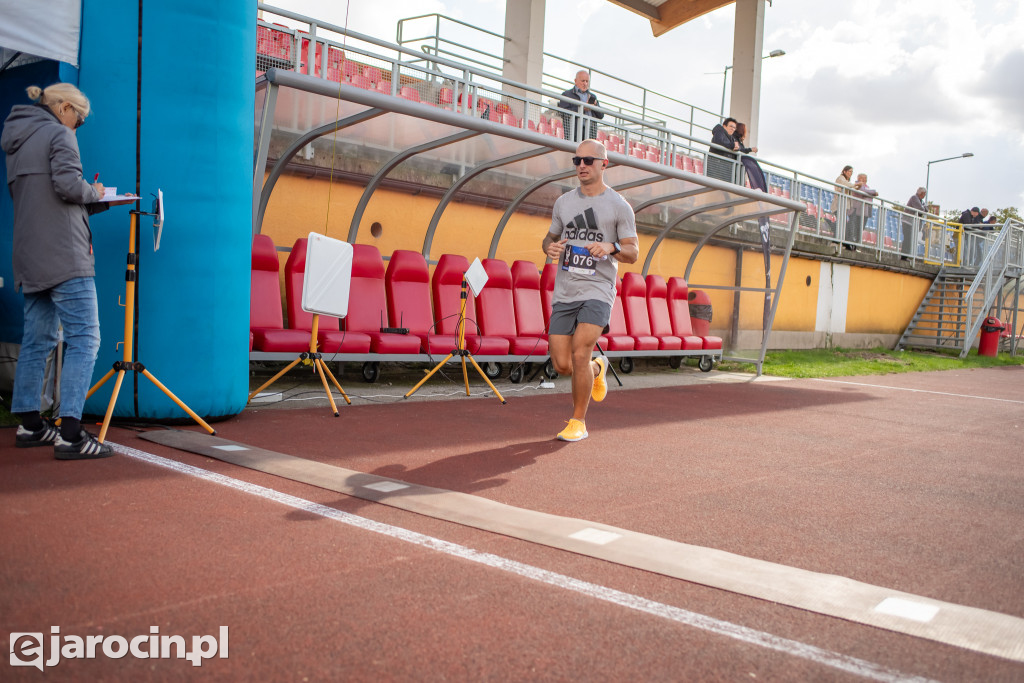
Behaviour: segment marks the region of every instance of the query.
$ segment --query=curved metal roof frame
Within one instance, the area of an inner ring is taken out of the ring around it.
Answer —
[[[456,177],[439,202],[425,234],[423,252],[428,259],[434,233],[448,203],[465,184],[486,171],[527,159],[560,152],[567,153],[565,170],[548,173],[531,182],[513,198],[495,228],[488,254],[493,257],[504,228],[516,209],[530,194],[547,185],[576,175],[567,157],[576,151],[575,142],[381,93],[293,72],[270,69],[257,80],[257,88],[269,88],[258,123],[254,180],[254,234],[260,231],[269,198],[277,179],[295,154],[314,139],[381,116],[405,117],[441,124],[461,131],[398,150],[373,175],[363,193],[352,219],[348,235],[350,242],[355,240],[363,213],[375,189],[402,162],[470,139],[504,139],[524,143],[523,148],[515,153],[469,165]],[[687,280],[699,250],[720,230],[740,221],[781,213],[804,211],[805,205],[796,201],[619,153],[609,153],[610,168],[621,167],[649,175],[610,186],[624,190],[666,180],[689,186],[685,189],[637,201],[634,211],[655,206],[673,206],[683,212],[661,230],[651,247],[644,266],[645,275],[656,251],[667,235],[685,220],[706,214],[715,227],[702,237],[694,249],[686,269]],[[261,182],[266,167],[270,136],[280,100],[278,88],[283,88],[338,100],[365,108],[329,123],[318,125],[299,135],[282,153],[265,181]],[[779,292],[798,225],[794,213],[789,222],[788,240],[775,291]],[[753,210],[726,216],[724,221],[714,221],[716,211],[748,204]],[[687,200],[714,191],[722,193],[721,200],[697,206]]]

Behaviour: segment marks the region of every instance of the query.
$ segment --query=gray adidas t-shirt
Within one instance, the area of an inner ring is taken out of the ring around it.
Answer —
[[[554,302],[570,302],[588,300],[597,300],[613,305],[618,261],[613,257],[594,259],[581,247],[594,242],[616,242],[623,238],[636,237],[635,216],[631,207],[619,194],[609,188],[596,197],[588,197],[578,189],[565,193],[556,200],[552,212],[552,222],[548,232],[559,240],[568,238],[563,256],[558,266],[553,298]]]

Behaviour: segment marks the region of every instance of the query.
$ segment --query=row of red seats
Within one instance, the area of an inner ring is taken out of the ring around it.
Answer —
[[[354,244],[349,311],[344,320],[320,315],[317,346],[322,353],[361,356],[367,361],[383,360],[377,355],[399,360],[427,360],[424,356],[446,355],[455,347],[463,274],[470,264],[464,256],[443,254],[430,278],[427,262],[420,252],[396,250],[386,265],[373,245]],[[477,298],[469,291],[467,303],[466,346],[473,354],[499,360],[544,360],[548,352],[547,331],[557,266],[548,263],[540,273],[532,261],[516,261],[511,266],[499,259],[485,259],[482,263],[488,275],[487,285]],[[612,356],[670,355],[721,356],[722,339],[708,335],[708,322],[690,316],[688,304],[690,297],[684,279],[626,273],[619,283],[608,331],[598,343]],[[270,353],[298,353],[308,350],[313,316],[300,308],[306,253],[306,238],[297,240],[285,264],[285,305],[289,327],[284,327],[277,250],[268,235],[257,235],[253,241],[251,290],[250,351]],[[385,327],[408,329],[408,335],[381,331]]]

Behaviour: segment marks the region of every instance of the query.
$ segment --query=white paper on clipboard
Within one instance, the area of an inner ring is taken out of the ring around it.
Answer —
[[[343,318],[347,316],[353,256],[353,248],[351,244],[316,233],[309,233],[307,240],[307,248],[301,307],[306,312]]]

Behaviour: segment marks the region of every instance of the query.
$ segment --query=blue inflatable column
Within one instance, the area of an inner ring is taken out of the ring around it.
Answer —
[[[158,188],[164,190],[166,218],[159,250],[154,252],[152,218],[140,216],[135,357],[195,412],[208,419],[237,414],[245,407],[248,389],[248,341],[256,17],[255,3],[188,0],[111,0],[103,3],[83,3],[80,87],[91,100],[94,113],[79,133],[86,178],[98,172],[102,183],[142,195],[141,210],[149,211]],[[125,257],[129,247],[129,207],[117,207],[93,217],[102,344],[93,381],[102,377],[123,354],[118,346],[124,330]],[[187,418],[184,412],[144,377],[127,374],[114,415],[152,419]],[[87,401],[86,413],[103,415],[113,387],[112,379]]]

